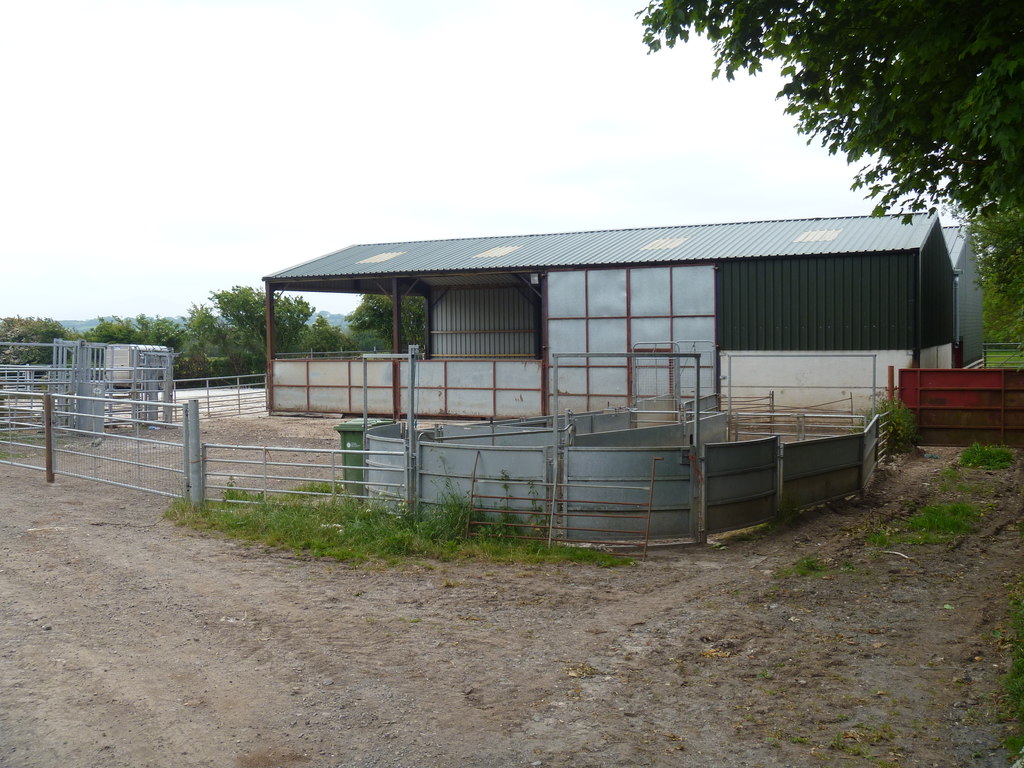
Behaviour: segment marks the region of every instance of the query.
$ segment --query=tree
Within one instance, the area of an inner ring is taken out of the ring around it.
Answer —
[[[78,336],[51,318],[22,317],[21,316],[0,318],[0,342],[8,342],[18,344],[50,344],[56,338],[71,339]],[[54,356],[51,349],[43,347],[22,347],[5,344],[0,347],[0,364],[13,365],[50,365]]]
[[[1024,208],[1007,208],[986,216],[975,219],[970,226],[973,248],[977,256],[979,277],[983,290],[983,300],[985,335],[986,341],[1007,342],[1024,342]]]
[[[266,340],[265,295],[264,290],[243,286],[235,286],[229,290],[210,292],[211,307],[204,304],[191,306],[185,323],[186,335],[186,353],[192,359],[221,357],[227,359],[229,372],[237,374],[263,372],[266,364]],[[275,334],[278,352],[300,352],[307,322],[315,310],[304,298],[292,296],[282,296],[275,301]]]
[[[132,319],[115,316],[101,318],[98,324],[84,333],[82,337],[89,341],[103,343],[138,344],[170,347],[175,350],[182,349],[185,338],[185,328],[174,319],[163,317],[151,317],[141,314]]]
[[[390,349],[392,345],[392,302],[390,296],[374,294],[367,294],[362,296],[360,304],[347,318],[350,329],[355,332],[367,334],[384,348]],[[402,314],[403,342],[407,345],[417,344],[423,347],[425,336],[425,300],[418,296],[409,296],[402,300]]]
[[[1002,0],[977,0],[973,3],[872,0],[655,0],[637,14],[645,27],[644,41],[652,52],[688,39],[691,32],[705,36],[715,45],[716,65],[713,76],[760,71],[764,60],[778,60],[787,81],[778,96],[787,98],[786,112],[797,117],[799,131],[819,139],[831,153],[843,153],[851,163],[868,162],[856,174],[853,188],[863,188],[877,200],[876,214],[895,207],[906,211],[933,210],[936,203],[954,204],[972,215],[993,212],[999,204],[1024,208],[1024,59],[1024,4]]]
[[[317,352],[336,352],[353,350],[357,347],[354,338],[339,327],[332,324],[322,315],[318,315],[312,324],[306,326],[302,344],[302,351]]]

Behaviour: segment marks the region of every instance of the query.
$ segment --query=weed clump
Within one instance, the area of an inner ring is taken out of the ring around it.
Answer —
[[[1005,446],[982,445],[976,442],[964,450],[960,455],[959,462],[964,467],[985,469],[989,470],[1006,469],[1013,465],[1015,458],[1014,452],[1009,448]]]
[[[891,453],[907,453],[920,441],[916,418],[913,412],[898,398],[886,399],[879,400],[873,413],[882,417],[882,427],[885,441]]]
[[[973,504],[959,502],[924,506],[917,513],[905,520],[902,524],[890,525],[867,535],[867,542],[875,547],[887,548],[897,544],[921,545],[946,543],[957,537],[973,532],[977,521],[981,515],[980,510]]]
[[[271,500],[261,498],[245,499],[256,503],[238,504],[242,499],[193,505],[183,501],[174,503],[165,515],[174,522],[200,530],[218,531],[230,537],[288,549],[300,554],[357,563],[380,561],[395,564],[411,558],[427,558],[445,561],[460,559],[479,559],[510,562],[584,562],[607,566],[629,563],[627,559],[604,552],[561,545],[549,546],[544,542],[511,540],[507,541],[467,536],[467,523],[471,508],[463,499],[451,498],[438,505],[409,505],[398,503],[367,503],[363,500],[338,496],[320,500],[288,494]]]

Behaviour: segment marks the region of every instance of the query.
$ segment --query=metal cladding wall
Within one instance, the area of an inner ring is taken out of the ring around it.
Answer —
[[[910,252],[726,261],[719,264],[719,340],[723,350],[784,351],[915,349],[915,286],[917,282],[917,253]]]
[[[442,293],[431,307],[430,351],[434,357],[535,357],[536,314],[531,300],[516,287],[451,289]]]
[[[936,347],[953,342],[954,308],[954,293],[953,270],[941,228],[936,226],[929,236],[921,252],[921,287],[920,291],[921,311],[920,319],[921,325],[920,341],[915,347],[920,348]]]
[[[950,255],[955,267],[960,272],[957,280],[956,303],[958,326],[954,334],[962,338],[962,360],[965,365],[983,359],[982,291],[978,283],[978,273],[976,257],[966,230],[962,228],[944,228],[950,249]]]

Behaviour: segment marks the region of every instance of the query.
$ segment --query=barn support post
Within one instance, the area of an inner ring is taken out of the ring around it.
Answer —
[[[51,484],[55,482],[55,471],[54,464],[55,446],[53,424],[53,395],[47,391],[43,396],[44,442],[45,440],[45,478],[47,483]]]
[[[402,297],[399,288],[399,282],[397,278],[392,278],[391,283],[392,325],[392,353],[397,354],[401,353],[402,339],[401,307]]]
[[[267,283],[265,291],[266,351],[266,363],[265,367],[266,379],[266,385],[267,411],[273,411],[274,402],[273,391],[273,364],[276,353],[275,291],[272,284]]]

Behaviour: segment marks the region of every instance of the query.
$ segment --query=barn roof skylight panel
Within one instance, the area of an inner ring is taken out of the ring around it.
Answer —
[[[405,254],[405,251],[395,251],[393,252],[384,252],[358,261],[359,264],[368,264],[385,262],[397,257]]]
[[[807,230],[798,235],[793,241],[795,243],[825,242],[830,242],[835,240],[844,229],[831,229]]]
[[[471,257],[477,259],[484,258],[496,258],[507,255],[517,250],[523,246],[520,245],[514,245],[510,246],[498,246],[486,250]]]

